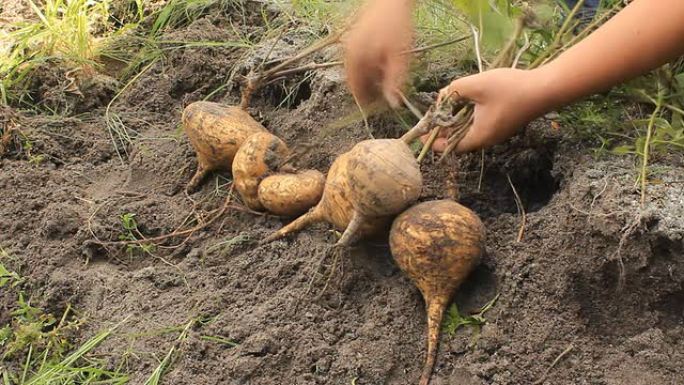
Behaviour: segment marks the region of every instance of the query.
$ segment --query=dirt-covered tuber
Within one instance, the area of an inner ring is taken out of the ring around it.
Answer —
[[[258,132],[266,132],[265,128],[251,117],[246,111],[234,106],[227,106],[211,102],[199,101],[187,106],[183,111],[182,122],[184,130],[197,154],[198,163],[197,170],[187,186],[188,191],[194,191],[209,172],[216,170],[230,170],[233,159],[239,148],[248,137]]]
[[[285,159],[289,153],[288,147],[281,139],[276,136],[266,132],[261,132],[252,135],[241,145],[233,160],[232,169],[235,189],[237,190],[245,204],[252,210],[262,210],[263,206],[259,200],[258,195],[258,187],[262,179],[275,172],[282,166]]]
[[[391,221],[392,217],[407,207],[419,197],[422,186],[422,178],[419,167],[408,146],[403,139],[382,139],[362,141],[336,159],[330,169],[327,177],[323,196],[317,206],[304,215],[265,239],[264,242],[269,242],[301,229],[312,223],[324,221],[333,224],[335,228],[344,232],[337,244],[348,245],[359,239],[379,232]]]
[[[421,375],[420,385],[428,385],[434,365],[438,348],[440,327],[445,309],[450,302],[455,291],[477,264],[484,251],[485,229],[477,215],[467,208],[451,200],[439,200],[420,203],[403,212],[393,222],[389,237],[391,252],[397,264],[410,278],[420,290],[425,301],[427,316],[427,353],[426,362]]]
[[[258,198],[260,202],[266,210],[274,214],[284,216],[293,216],[300,215],[310,209],[320,201],[325,184],[325,176],[317,170],[304,170],[296,173],[289,173],[272,175],[267,177],[262,180],[258,187]]]

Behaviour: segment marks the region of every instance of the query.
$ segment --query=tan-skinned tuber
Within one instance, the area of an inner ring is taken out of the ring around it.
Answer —
[[[332,224],[335,228],[343,233],[337,245],[349,245],[362,238],[378,233],[387,227],[392,218],[419,198],[422,187],[422,178],[419,166],[408,146],[415,139],[426,132],[424,124],[419,124],[400,139],[382,139],[366,140],[357,144],[349,151],[339,156],[333,163],[328,173],[322,198],[316,207],[263,240],[266,243],[300,230],[313,223],[325,221]]]
[[[289,152],[287,145],[278,137],[267,132],[259,132],[247,138],[237,151],[233,160],[232,171],[235,187],[245,204],[252,210],[263,210],[264,208],[258,197],[258,188],[261,181],[266,177],[278,171],[282,165]]]
[[[186,187],[187,192],[194,192],[207,174],[215,170],[230,170],[236,153],[245,140],[252,135],[259,132],[267,132],[265,128],[255,120],[244,110],[234,106],[227,106],[212,102],[198,101],[189,105],[184,109],[182,117],[182,124],[192,146],[197,154],[198,165],[196,172]]]
[[[271,175],[263,179],[258,187],[258,198],[263,207],[268,211],[276,215],[293,217],[292,216],[301,215],[314,206],[320,201],[325,185],[325,176],[317,170],[303,170],[295,173],[287,173]]]
[[[425,301],[427,316],[427,347],[426,360],[420,379],[419,385],[428,385],[432,374],[438,348],[440,329],[445,309],[450,302],[456,290],[478,263],[485,249],[485,229],[477,215],[467,208],[451,200],[438,200],[420,203],[403,212],[393,221],[389,240],[391,252],[398,266],[414,283],[419,289]]]

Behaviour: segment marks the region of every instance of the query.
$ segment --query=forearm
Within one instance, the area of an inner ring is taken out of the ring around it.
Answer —
[[[608,89],[620,83],[656,68],[684,54],[684,0],[635,0],[600,28],[585,39],[568,50],[551,62],[537,69],[545,92],[546,109],[552,109],[572,102],[583,97]]]

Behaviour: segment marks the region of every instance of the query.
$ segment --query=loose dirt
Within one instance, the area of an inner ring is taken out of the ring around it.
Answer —
[[[115,100],[112,110],[128,128],[130,140],[112,142],[101,100],[82,100],[85,114],[57,117],[3,109],[22,134],[12,142],[29,143],[31,147],[12,145],[0,161],[0,245],[14,258],[2,262],[27,278],[34,303],[60,315],[69,304],[87,321],[77,337],[81,340],[130,316],[95,352],[114,366],[125,356],[132,383],[143,383],[175,342],[183,326],[197,319],[162,383],[175,384],[416,384],[423,364],[425,317],[421,295],[391,262],[386,239],[373,240],[341,253],[330,252],[337,235],[321,224],[284,240],[259,247],[256,242],[288,220],[249,212],[235,199],[221,218],[188,237],[173,237],[149,252],[106,244],[125,235],[120,216],[134,213],[140,234],[151,238],[207,221],[226,198],[230,175],[213,175],[196,194],[187,196],[182,192],[196,165],[193,152],[179,128],[181,108],[223,86],[210,100],[237,105],[240,87],[233,70],[242,73],[262,61],[265,51],[246,56],[244,50],[214,47],[174,49]],[[644,210],[640,210],[635,165],[624,157],[595,158],[586,145],[573,139],[571,126],[555,130],[542,118],[505,145],[437,165],[430,159],[423,165],[426,187],[421,200],[452,196],[481,215],[488,231],[487,256],[455,298],[461,312],[472,312],[500,294],[479,334],[469,327],[443,337],[433,384],[680,384],[684,378],[684,206],[682,158],[657,158]],[[325,172],[336,155],[368,136],[338,68],[330,68],[272,85],[256,94],[250,112],[271,131],[302,152],[297,164]],[[232,38],[228,12],[207,16],[169,35],[169,40],[226,40]],[[405,130],[392,113],[370,119],[374,136],[397,137]],[[276,46],[275,57],[287,57],[300,48],[296,34]],[[0,325],[10,320],[6,310],[17,298],[0,291]],[[526,212],[520,241],[521,220],[511,183],[519,194]],[[280,102],[300,82],[288,103]],[[216,341],[215,336],[236,342],[236,346]],[[234,21],[247,28],[258,21]],[[334,49],[321,55],[335,56]]]

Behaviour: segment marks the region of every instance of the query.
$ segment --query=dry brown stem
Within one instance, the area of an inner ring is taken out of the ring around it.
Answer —
[[[513,192],[515,201],[518,211],[521,216],[521,222],[517,238],[517,242],[521,242],[523,238],[526,224],[526,213],[521,199],[508,173],[506,176],[510,186]]]
[[[240,107],[246,110],[251,100],[253,93],[259,88],[275,77],[280,77],[277,73],[285,71],[287,67],[304,58],[327,47],[340,41],[342,35],[346,29],[343,29],[329,35],[323,39],[306,48],[296,55],[288,59],[284,60],[277,65],[265,71],[255,74],[253,73],[247,76],[246,84],[242,91]]]

